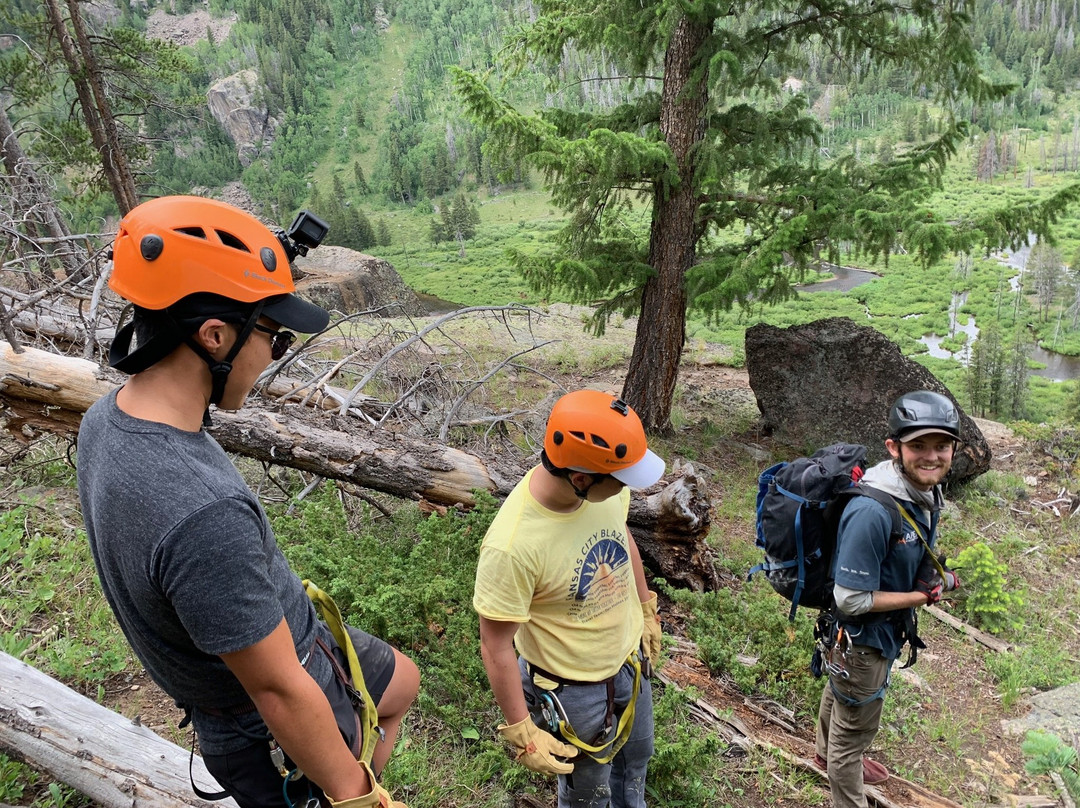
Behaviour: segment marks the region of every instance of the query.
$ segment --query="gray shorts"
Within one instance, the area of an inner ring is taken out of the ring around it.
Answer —
[[[393,648],[386,642],[357,628],[349,626],[347,628],[363,672],[366,688],[377,706],[393,676],[396,664]],[[335,647],[335,656],[345,669],[348,669],[344,651]]]
[[[271,763],[266,740],[227,754],[203,754],[204,762],[208,770],[241,808],[284,808],[288,805],[304,805],[312,797],[317,799],[323,792],[304,777],[286,784],[289,802],[284,799],[282,777]],[[393,649],[388,643],[361,630],[347,627],[364,675],[365,685],[377,706],[393,676],[396,663]],[[355,754],[359,753],[358,723],[347,692],[335,674],[324,689],[343,739]],[[334,642],[326,644],[341,669],[348,671],[346,655]],[[294,768],[291,760],[286,756],[286,768]],[[317,642],[315,653],[323,653]]]

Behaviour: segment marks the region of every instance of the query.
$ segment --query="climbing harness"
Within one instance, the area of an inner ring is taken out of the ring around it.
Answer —
[[[352,752],[369,765],[377,742],[386,737],[378,723],[377,708],[366,687],[362,670],[354,647],[338,608],[330,595],[308,580],[303,580],[305,590],[346,658],[349,670],[344,671],[333,652],[320,637],[314,643],[327,657],[334,671],[333,675],[345,690],[355,718],[360,740]],[[320,803],[307,780],[307,796],[300,802],[294,802],[287,793],[288,785],[299,780],[305,775],[299,767],[289,768],[285,753],[272,735],[247,731],[234,722],[233,729],[252,740],[268,743],[270,759],[275,769],[282,777],[282,792],[287,808],[319,808]],[[198,706],[203,713],[221,718],[235,718],[256,712],[256,705],[249,699],[224,709]],[[207,792],[196,786],[193,777],[193,767],[195,736],[193,731],[189,770],[189,778],[194,794],[205,800],[221,800],[230,796],[227,791]],[[178,727],[183,730],[192,720],[190,705],[177,704],[186,712]]]
[[[527,663],[534,686],[540,693],[537,712],[541,728],[558,735],[600,764],[609,763],[618,753],[629,738],[633,726],[636,702],[641,688],[642,667],[638,651],[633,651],[624,664],[630,664],[634,672],[634,680],[630,699],[615,724],[614,676],[599,682],[585,682],[565,679],[546,671],[531,663]],[[584,685],[605,685],[607,692],[607,707],[603,726],[591,743],[585,742],[576,734],[558,697],[558,692],[565,686],[580,686]],[[557,683],[558,687],[553,690],[545,690],[534,684],[537,674]]]
[[[850,680],[850,674],[847,668],[847,664],[853,651],[854,640],[860,636],[863,630],[861,626],[854,630],[839,623],[835,614],[830,609],[819,616],[814,632],[817,642],[811,668],[816,678],[827,673],[829,686],[837,700],[849,707],[862,707],[884,696],[891,680],[891,666],[882,685],[870,696],[861,700],[855,699],[839,690],[835,680]]]
[[[338,645],[345,654],[352,683],[349,690],[360,724],[360,755],[359,759],[370,765],[376,743],[385,737],[385,733],[378,725],[377,708],[365,684],[362,670],[354,647],[338,608],[331,596],[307,579],[302,582],[309,597],[316,607]]]

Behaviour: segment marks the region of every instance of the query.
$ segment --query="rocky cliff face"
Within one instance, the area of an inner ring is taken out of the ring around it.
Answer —
[[[246,69],[218,81],[208,90],[208,104],[212,115],[220,123],[236,146],[241,164],[247,167],[272,140],[277,124],[259,98],[260,81],[255,69]]]
[[[884,446],[889,409],[898,396],[915,389],[929,389],[953,398],[947,389],[929,370],[903,356],[897,345],[871,327],[859,325],[847,318],[830,318],[784,329],[760,324],[747,329],[745,340],[747,372],[767,429],[806,452],[836,442],[861,443],[869,448],[868,457],[875,462],[888,456]],[[990,447],[975,422],[956,405],[961,415],[962,447],[955,457],[949,480],[957,483],[988,471],[991,459]]]
[[[294,263],[301,276],[296,289],[306,298],[328,309],[346,314],[382,308],[385,316],[424,315],[424,309],[415,293],[405,285],[400,276],[389,262],[340,246],[323,246],[313,250],[305,257],[298,257]]]

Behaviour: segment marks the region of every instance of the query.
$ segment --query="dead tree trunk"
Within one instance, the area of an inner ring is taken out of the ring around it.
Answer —
[[[455,448],[378,429],[353,418],[297,405],[267,407],[254,404],[239,412],[216,412],[211,433],[226,450],[407,499],[423,499],[443,505],[474,504],[474,490],[482,489],[504,498],[529,468],[529,461],[514,457],[484,459]],[[697,590],[718,588],[720,584],[706,540],[710,525],[710,503],[705,482],[689,464],[675,467],[667,485],[646,496],[633,497],[628,522],[647,566],[671,582]],[[99,397],[115,389],[116,382],[102,377],[98,366],[85,360],[61,356],[31,348],[16,354],[8,344],[0,342],[0,411],[14,435],[33,428],[69,435],[76,431],[83,412]]]

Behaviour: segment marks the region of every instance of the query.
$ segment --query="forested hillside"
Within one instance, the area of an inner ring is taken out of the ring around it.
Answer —
[[[652,189],[657,178],[605,176],[612,197],[590,213],[587,200],[551,196],[552,158],[529,159],[473,107],[451,70],[462,69],[520,114],[543,112],[543,125],[590,139],[603,128],[648,136],[658,108],[663,67],[656,55],[614,40],[587,49],[579,39],[529,51],[521,32],[543,9],[521,0],[388,0],[382,3],[318,0],[81,4],[86,54],[70,56],[59,45],[56,26],[73,25],[56,0],[14,0],[1,10],[0,87],[13,134],[59,200],[73,232],[108,232],[121,212],[117,187],[131,198],[173,193],[211,193],[240,182],[266,220],[286,224],[301,207],[311,207],[332,224],[328,242],[387,257],[416,289],[460,304],[564,300],[598,306],[590,327],[601,330],[611,315],[635,313],[646,262]],[[929,283],[947,295],[919,309],[872,311],[876,325],[914,354],[936,333],[951,350],[967,350],[967,331],[939,321],[946,309],[998,328],[987,378],[970,380],[955,362],[941,370],[976,412],[1040,418],[1063,407],[1067,388],[1041,389],[1027,408],[977,391],[1026,363],[1034,345],[1066,355],[1080,355],[1080,215],[1073,204],[1080,157],[1080,107],[1074,100],[1080,69],[1075,39],[1077,2],[1038,1],[1003,4],[980,0],[956,20],[974,34],[974,65],[991,83],[977,92],[941,95],[909,59],[843,50],[821,35],[807,36],[781,58],[721,51],[711,61],[739,66],[712,94],[713,172],[731,171],[744,191],[763,181],[790,195],[777,214],[761,215],[748,203],[713,203],[699,213],[712,229],[694,248],[697,273],[688,279],[689,336],[738,346],[741,327],[759,317],[790,323],[850,304],[824,301],[810,312],[785,310],[793,285],[826,259],[895,274],[904,290]],[[968,294],[997,271],[979,259],[990,247],[1019,247],[1027,229],[1058,239],[1038,252],[1040,272],[1011,302]],[[110,146],[85,111],[78,60],[90,57],[117,128]],[[781,8],[764,3],[741,7],[715,24],[731,40],[784,24]],[[573,253],[584,219],[602,208],[604,232],[587,249],[610,249],[627,274]],[[173,39],[166,21],[191,19],[197,10],[215,24]],[[250,119],[250,143],[238,144],[221,121],[241,114]],[[830,172],[870,194],[835,193],[823,179]],[[875,209],[877,187],[895,188],[894,210]],[[744,265],[754,238],[769,238],[758,266]],[[775,148],[788,162],[767,167],[761,148]],[[589,173],[589,146],[572,157]],[[639,168],[651,159],[644,150],[626,158]],[[206,99],[229,85],[214,111]],[[100,154],[117,154],[117,166],[103,164]],[[806,198],[823,210],[795,210]],[[765,316],[757,303],[781,304]],[[827,223],[851,222],[846,232]],[[871,290],[858,304],[881,297]],[[579,262],[558,268],[562,256]]]

